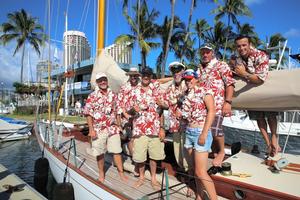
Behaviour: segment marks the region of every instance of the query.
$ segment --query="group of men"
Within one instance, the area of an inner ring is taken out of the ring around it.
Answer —
[[[108,78],[103,72],[96,75],[97,88],[89,95],[84,110],[89,126],[89,135],[94,139],[92,145],[100,151],[97,157],[99,172],[99,181],[104,182],[104,155],[106,151],[113,153],[116,166],[122,180],[126,181],[128,177],[124,175],[121,156],[122,152],[120,134],[127,135],[129,139],[128,145],[129,151],[136,166],[135,172],[139,178],[134,187],[139,187],[144,183],[145,175],[145,164],[148,152],[150,161],[151,183],[154,188],[159,188],[159,184],[156,178],[157,161],[165,159],[164,144],[165,133],[164,126],[164,118],[161,109],[168,109],[170,124],[169,130],[173,135],[174,153],[179,166],[195,174],[197,187],[196,198],[201,200],[200,188],[201,182],[212,200],[217,198],[214,185],[207,172],[207,159],[212,145],[214,154],[213,166],[221,166],[225,155],[224,146],[224,134],[222,126],[223,118],[231,115],[231,107],[235,82],[234,75],[239,76],[252,83],[261,84],[266,80],[268,72],[268,56],[262,51],[258,50],[251,46],[250,39],[246,36],[240,36],[235,39],[235,43],[238,55],[233,56],[230,62],[230,66],[226,63],[218,60],[215,56],[213,45],[207,44],[202,45],[199,51],[201,59],[201,63],[197,69],[187,69],[182,63],[174,62],[169,65],[169,69],[173,77],[173,81],[164,92],[161,88],[159,81],[152,79],[152,69],[144,68],[140,74],[134,67],[127,73],[129,80],[121,88],[118,94],[113,93],[108,86]],[[249,113],[251,119],[256,119],[268,147],[268,152],[272,157],[280,150],[276,132],[277,124],[276,113],[270,112],[253,111]],[[267,125],[266,116],[273,136],[270,141],[267,132]]]

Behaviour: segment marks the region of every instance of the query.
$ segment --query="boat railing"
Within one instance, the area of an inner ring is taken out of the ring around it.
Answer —
[[[72,151],[70,153],[72,154],[73,160],[75,167],[78,167],[78,163],[77,159],[79,159],[77,156],[76,143],[74,137],[71,137],[69,140],[62,143],[62,134],[65,127],[66,129],[66,130],[70,132],[70,129],[66,128],[63,123],[59,125],[56,125],[56,123],[51,123],[51,124],[44,122],[39,122],[38,125],[38,129],[42,138],[44,142],[44,143],[48,144],[49,148],[58,150],[60,149],[68,143],[70,143],[70,147],[66,150],[68,151]]]

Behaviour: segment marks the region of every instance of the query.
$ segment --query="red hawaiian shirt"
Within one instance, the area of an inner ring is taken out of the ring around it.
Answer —
[[[207,115],[207,109],[205,104],[204,99],[206,95],[213,95],[213,91],[204,87],[195,86],[194,88],[189,90],[188,94],[185,99],[183,103],[182,110],[182,117],[187,120],[190,124],[199,124],[204,123]]]
[[[169,117],[169,122],[170,124],[169,131],[173,133],[176,132],[178,132],[180,127],[180,122],[176,117],[176,111],[181,109],[182,108],[178,107],[178,101],[182,96],[186,95],[187,88],[184,79],[180,84],[179,86],[175,86],[175,84],[173,81],[172,85],[169,86],[165,92],[164,98],[164,102],[168,105],[169,109],[169,113],[168,111]]]
[[[160,119],[159,115],[156,111],[158,107],[157,103],[156,103],[159,98],[161,97],[162,93],[161,88],[160,90],[160,85],[157,81],[153,80],[149,85],[147,90],[144,89],[140,83],[133,91],[132,89],[131,97],[135,104],[136,105],[138,105],[140,110],[139,114],[140,116],[136,119],[134,119],[133,124],[133,136],[148,135],[158,136],[160,128]]]
[[[98,134],[101,130],[103,130],[107,128],[110,136],[116,134],[120,132],[120,129],[116,126],[114,124],[116,119],[115,116],[115,104],[116,96],[112,91],[112,90],[108,88],[107,92],[105,93],[100,90],[101,89],[96,90],[89,95],[87,99],[86,104],[84,108],[84,114],[86,115],[90,115],[93,119],[94,123],[93,124],[95,130]]]
[[[246,68],[247,72],[251,73],[249,74],[254,74],[258,76],[262,81],[265,81],[267,79],[269,67],[269,59],[266,53],[255,48],[251,47],[250,48],[250,52],[247,61],[245,61],[238,55],[237,59],[236,60],[237,63],[243,63]]]
[[[234,85],[235,81],[233,78],[233,75],[229,66],[224,62],[219,61],[215,58],[208,63],[208,65],[204,68],[200,65],[199,69],[198,70],[200,85],[208,88],[212,90],[213,92],[214,99],[216,108],[216,112],[217,116],[222,114],[222,110],[225,99],[225,90],[227,86]]]

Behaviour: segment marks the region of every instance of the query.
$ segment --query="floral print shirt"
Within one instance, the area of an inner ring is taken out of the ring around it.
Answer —
[[[214,99],[216,108],[216,112],[217,116],[222,114],[222,110],[225,99],[225,88],[231,85],[234,85],[235,81],[233,78],[233,75],[229,66],[224,62],[219,61],[215,58],[208,63],[208,65],[204,68],[201,64],[198,69],[198,70],[200,86],[207,87],[207,88],[212,90],[213,92]]]
[[[131,93],[131,97],[136,106],[137,105],[138,105],[140,110],[138,118],[134,119],[133,124],[133,136],[149,135],[154,136],[158,136],[160,128],[160,119],[159,115],[157,111],[158,106],[156,102],[162,96],[162,92],[160,88],[160,83],[159,85],[158,81],[152,80],[152,81],[149,85],[146,90],[145,90],[140,83]]]
[[[205,104],[204,99],[206,95],[213,95],[212,89],[208,89],[204,87],[195,86],[194,88],[190,89],[183,103],[182,110],[182,117],[187,120],[189,124],[199,124],[204,123],[207,115],[207,109]]]
[[[170,125],[169,130],[171,133],[178,132],[180,128],[180,122],[176,117],[176,112],[177,110],[181,110],[181,107],[179,107],[178,102],[179,98],[181,98],[186,95],[187,88],[184,80],[182,80],[179,86],[175,86],[175,84],[174,82],[169,86],[165,92],[164,98],[164,102],[168,105],[169,109],[169,121]]]
[[[251,47],[250,48],[250,52],[247,61],[243,60],[241,56],[237,55],[236,62],[239,63],[243,63],[248,73],[257,75],[260,80],[264,81],[267,79],[269,67],[269,59],[266,53],[255,48]]]
[[[114,124],[116,119],[115,116],[115,104],[116,96],[112,91],[112,90],[108,88],[107,92],[105,93],[101,90],[100,89],[96,90],[89,95],[87,99],[86,104],[84,108],[84,114],[86,115],[90,115],[93,119],[93,124],[94,130],[98,133],[107,128],[110,136],[119,133],[120,131],[119,127],[118,127]]]
[[[130,82],[128,81],[122,86],[121,87],[119,92],[117,96],[117,102],[116,100],[117,108],[117,114],[121,114],[120,115],[124,112],[126,112],[133,108],[135,102],[132,99],[133,95],[134,96],[136,95],[134,94],[136,90],[134,89],[138,86],[132,86]],[[124,124],[129,121],[124,117],[121,118],[122,125],[124,125]]]

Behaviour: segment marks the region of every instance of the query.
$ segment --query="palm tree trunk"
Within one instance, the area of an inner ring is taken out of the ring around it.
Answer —
[[[184,44],[182,50],[180,61],[182,62],[183,60],[183,55],[185,51],[186,47],[186,44],[188,37],[191,24],[192,17],[195,1],[196,0],[192,0],[192,1],[189,13],[188,21],[188,25],[186,30],[186,34],[184,40]]]
[[[224,50],[223,55],[223,59],[222,59],[224,62],[225,58],[226,52],[228,40],[229,35],[229,31],[230,19],[229,14],[228,17],[227,29],[226,33],[227,31],[226,37]]]
[[[164,56],[162,61],[161,70],[161,77],[164,78],[165,76],[165,72],[166,62],[168,55],[170,42],[173,30],[174,21],[175,11],[174,12],[175,2],[177,0],[171,0],[171,20],[169,32],[166,44]]]
[[[20,80],[22,84],[23,82],[23,76],[24,62],[25,48],[25,43],[24,43],[22,51],[21,64],[21,71]]]
[[[146,53],[142,51],[141,50],[142,64],[142,70],[146,68]]]

